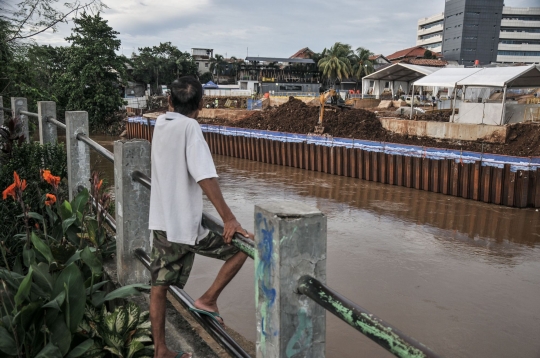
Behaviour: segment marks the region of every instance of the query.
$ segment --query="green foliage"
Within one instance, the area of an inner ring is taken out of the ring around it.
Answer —
[[[191,75],[194,76],[198,75],[197,66],[192,57],[188,52],[183,52],[169,42],[161,43],[158,46],[139,48],[139,55],[132,54],[131,63],[133,67],[132,78],[135,81],[151,85],[154,93],[159,93],[158,88],[160,84],[169,84],[179,77]]]
[[[206,72],[199,76],[199,77],[200,82],[203,84],[207,83],[213,79],[212,73],[210,72]]]
[[[9,157],[0,167],[0,190],[7,188],[13,181],[13,172],[15,171],[28,182],[28,186],[23,193],[26,205],[30,212],[40,212],[44,209],[43,197],[50,189],[50,185],[43,181],[40,175],[40,169],[45,168],[63,178],[67,177],[66,152],[63,144],[49,144],[43,145],[33,142],[14,146]],[[6,256],[10,265],[14,265],[17,257],[22,251],[23,242],[15,236],[24,231],[25,224],[22,216],[23,212],[21,206],[12,200],[0,200],[0,243],[7,247]],[[60,193],[66,192],[66,185],[63,181],[58,188]]]
[[[337,41],[332,47],[323,51],[322,56],[318,63],[319,68],[322,73],[322,77],[326,79],[330,85],[334,85],[337,79],[348,78],[352,72],[350,58],[352,54],[351,46]]]
[[[49,205],[45,214],[25,213],[39,222],[39,230],[33,230],[23,250],[24,264],[11,267],[5,257],[5,248],[1,246],[4,268],[0,268],[0,282],[3,288],[0,292],[0,354],[7,357],[151,357],[153,353],[147,313],[141,313],[139,308],[131,303],[110,313],[106,309],[106,302],[139,294],[138,289],[148,289],[147,285],[132,285],[122,287],[111,292],[107,292],[102,261],[104,254],[103,246],[99,245],[104,237],[98,226],[87,227],[88,220],[96,220],[96,215],[87,214],[90,194],[85,190],[70,202],[57,203],[54,212]],[[95,240],[88,240],[91,235]]]
[[[370,74],[374,72],[374,67],[372,61],[369,60],[369,57],[373,55],[373,53],[367,49],[360,47],[357,48],[355,53],[350,56],[350,60],[352,65],[352,76],[359,80],[365,76]]]
[[[219,84],[219,78],[224,69],[227,64],[227,63],[222,55],[216,54],[214,57],[210,58],[210,72],[216,75],[216,83]]]
[[[423,58],[426,59],[437,59],[437,57],[432,51],[428,50],[427,49],[424,53]]]
[[[116,51],[120,48],[121,42],[117,37],[118,32],[114,31],[99,14],[94,15],[82,14],[80,18],[74,19],[75,27],[71,36],[65,39],[71,43],[66,69],[58,81],[59,95],[65,102],[65,109],[70,110],[79,110],[83,109],[88,112],[90,124],[94,129],[104,125],[112,119],[113,115],[123,103],[118,86],[118,84],[126,79],[126,59],[122,56],[117,56]]]
[[[110,352],[111,355],[119,357],[126,357],[140,358],[153,356],[153,349],[149,317],[149,312],[141,312],[140,308],[135,304],[131,302],[122,307],[117,307],[112,313],[106,310],[105,306],[99,311],[91,307],[87,309],[81,328],[90,333],[89,336],[94,339],[94,343],[86,355],[93,356],[92,352],[99,353],[103,356]],[[99,337],[103,339],[103,343],[94,338]]]

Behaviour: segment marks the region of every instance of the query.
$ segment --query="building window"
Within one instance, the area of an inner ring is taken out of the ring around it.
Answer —
[[[468,12],[465,14],[472,16],[479,16],[480,14],[480,12]]]
[[[498,55],[509,56],[540,56],[540,51],[498,51]]]
[[[209,66],[209,64],[207,63],[205,63],[205,67],[208,68]]]
[[[465,48],[464,51],[469,52],[471,52],[475,50],[471,48],[470,48]]]

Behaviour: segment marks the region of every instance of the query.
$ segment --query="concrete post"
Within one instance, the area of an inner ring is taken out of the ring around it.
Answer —
[[[148,222],[149,216],[150,191],[139,183],[132,180],[132,173],[137,170],[149,176],[151,170],[150,161],[151,147],[149,141],[136,139],[128,141],[121,140],[114,143],[114,167],[116,204],[117,246],[117,272],[119,282],[123,285],[138,283],[147,283],[151,280],[149,272],[134,255],[135,248],[141,248],[149,253],[150,249]]]
[[[88,113],[83,111],[75,111],[71,112],[66,112],[66,139],[67,157],[69,197],[70,202],[78,193],[78,187],[81,186],[90,189],[90,148],[83,142],[77,139],[78,134],[89,135]]]
[[[4,123],[4,110],[2,110],[4,109],[0,110],[0,125],[1,127]],[[4,108],[3,102],[3,98],[4,97],[0,96],[0,107]]]
[[[28,111],[27,102],[26,98],[15,97],[11,97],[11,105],[12,113],[13,117],[18,116],[22,122],[23,128],[23,133],[25,136],[27,142],[30,142],[29,134],[28,117],[27,115],[21,115],[19,111]]]
[[[57,119],[56,108],[56,103],[52,101],[38,101],[38,115],[39,129],[40,143],[43,144],[49,143],[53,143],[57,142],[57,129],[56,125],[47,121],[48,116]]]
[[[326,283],[326,269],[327,235],[326,217],[318,210],[300,203],[287,201],[278,203],[269,203],[255,207],[255,243],[257,249],[255,259],[255,286],[257,321],[257,340],[256,344],[257,358],[306,357],[314,358],[325,357],[325,345],[326,319],[325,310],[307,297],[298,293],[298,279],[304,275],[310,275]]]

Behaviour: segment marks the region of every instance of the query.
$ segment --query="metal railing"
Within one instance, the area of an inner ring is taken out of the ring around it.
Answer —
[[[302,275],[297,284],[297,293],[303,294],[314,302],[339,318],[396,356],[401,357],[439,357],[428,348],[367,311],[310,275]],[[217,342],[233,356],[245,358],[249,357],[248,353],[212,318],[187,310]],[[261,250],[261,247],[256,248],[255,243],[239,234],[235,234],[232,244],[254,260],[256,256],[256,249]],[[74,136],[77,140],[81,141],[111,162],[115,163],[114,154],[84,134],[80,133]],[[221,235],[223,231],[223,223],[218,219],[207,213],[203,213],[202,224],[211,231]],[[171,285],[170,291],[177,301],[186,308],[193,307],[194,300],[183,290]],[[151,178],[147,175],[138,170],[132,170],[129,178],[122,180],[129,180],[140,184],[147,189],[151,189]],[[141,248],[135,248],[127,254],[134,255],[148,269],[150,265],[150,259],[147,253]],[[113,231],[117,231],[117,222],[108,214],[105,219]],[[65,128],[64,124],[53,119],[43,117],[49,122]],[[85,126],[76,128],[71,129],[76,132]],[[120,212],[123,203],[117,203]],[[99,204],[93,199],[94,206]],[[137,238],[130,236],[129,241]],[[123,221],[127,220],[124,212]]]

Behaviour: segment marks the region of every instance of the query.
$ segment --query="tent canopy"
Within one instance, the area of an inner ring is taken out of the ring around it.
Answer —
[[[444,68],[440,70],[424,77],[415,82],[414,85],[416,87],[420,86],[431,87],[439,87],[454,88],[458,82],[478,72],[482,71],[482,68]]]
[[[403,63],[398,63],[387,67],[386,67],[363,78],[363,80],[372,80],[395,81],[407,82],[414,81],[440,70],[440,68],[423,66],[407,64]]]
[[[210,81],[208,82],[202,86],[204,90],[205,89],[218,89],[219,87],[214,82]]]
[[[505,86],[517,88],[540,87],[540,71],[536,65],[532,65],[528,66],[500,67],[486,68],[468,77],[461,80],[457,83],[458,86],[477,87],[505,87]]]

